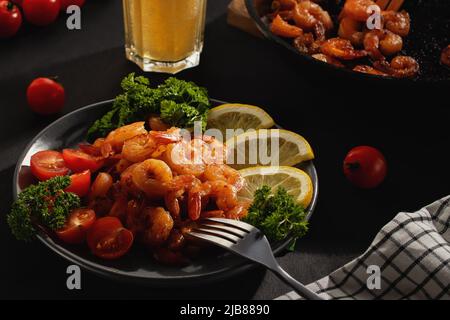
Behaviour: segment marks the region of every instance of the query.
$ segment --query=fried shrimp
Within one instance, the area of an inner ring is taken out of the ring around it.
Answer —
[[[223,164],[222,165],[218,164],[219,165],[208,165],[205,170],[203,174],[203,178],[208,181],[223,181],[233,186],[237,192],[244,187],[245,180],[238,171],[232,168],[227,165]]]
[[[131,175],[133,183],[142,191],[149,197],[155,197],[164,196],[168,189],[168,184],[173,178],[172,172],[170,168],[164,161],[153,159],[148,159],[143,162],[139,163],[132,171]]]
[[[152,247],[158,247],[162,245],[169,237],[174,226],[174,222],[170,214],[164,208],[160,207],[151,207],[144,209],[143,214],[145,218],[147,226],[143,234],[143,242],[148,245]]]
[[[398,12],[394,11],[382,11],[382,15],[384,22],[384,28],[402,37],[406,37],[410,31],[410,14],[405,11]]]
[[[188,142],[184,140],[178,143],[168,145],[166,150],[162,157],[169,167],[176,173],[182,175],[194,175],[196,178],[202,175],[206,167],[202,159],[202,152],[203,152],[201,148],[196,148],[196,144],[193,142]]]
[[[180,201],[184,200],[185,196],[189,191],[195,187],[200,185],[201,181],[192,175],[180,175],[173,178],[173,180],[169,183],[168,187],[168,191],[164,197],[165,201],[165,205],[172,216],[175,220],[179,219],[181,210],[180,205]]]
[[[353,19],[349,17],[345,17],[341,19],[339,26],[338,33],[338,37],[348,40],[355,46],[359,47],[363,45],[364,34],[363,29],[363,23],[359,21]]]
[[[277,14],[275,18],[273,20],[270,26],[270,28],[271,32],[277,35],[288,38],[295,38],[299,36],[303,33],[303,30],[297,26],[291,25],[287,22],[282,19],[280,15]]]
[[[371,14],[370,7],[376,5],[374,1],[370,0],[347,0],[345,3],[342,13],[342,17],[349,17],[357,21],[363,22],[365,23],[367,21]]]
[[[345,39],[337,38],[333,38],[325,41],[321,46],[321,51],[322,53],[335,58],[345,60],[352,60],[360,58],[366,56],[367,52],[363,50],[355,50],[350,41]]]
[[[311,1],[304,0],[297,4],[293,11],[293,19],[297,27],[304,29],[302,30],[310,31],[314,30],[314,27],[319,24],[323,25],[326,31],[333,29],[334,24],[328,12],[324,10],[321,6]]]
[[[401,78],[412,77],[418,74],[420,68],[418,62],[414,58],[407,56],[398,56],[393,58],[391,62],[383,61],[378,61],[374,62],[374,67],[383,72],[389,75],[394,77]]]
[[[310,55],[313,54],[320,52],[320,50],[321,42],[317,42],[314,37],[312,33],[306,33],[294,39],[293,44],[296,49],[301,53]]]
[[[125,141],[139,135],[143,134],[147,134],[147,130],[145,128],[145,122],[141,121],[143,122],[138,122],[128,125],[119,128],[109,133],[104,142],[104,143],[109,144],[118,152],[121,152],[123,145]]]
[[[402,50],[403,44],[402,38],[398,35],[391,32],[387,30],[372,30],[367,32],[364,38],[364,47],[367,52],[372,59],[377,60],[384,60],[386,56],[390,56],[395,54]]]
[[[125,141],[123,146],[122,153],[123,158],[129,161],[134,163],[143,161],[150,158],[154,152],[158,149],[159,146],[168,144],[180,141],[181,137],[176,130],[172,130],[171,132],[167,131],[152,131],[147,134],[139,135]]]

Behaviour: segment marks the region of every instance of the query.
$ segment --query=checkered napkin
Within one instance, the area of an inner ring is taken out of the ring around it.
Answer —
[[[450,300],[450,197],[446,197],[414,213],[401,212],[394,219],[382,228],[367,251],[359,257],[327,276],[307,286],[325,299],[438,299]],[[301,299],[295,292],[290,292],[276,299],[290,300]],[[375,279],[378,275],[379,280],[378,285]]]

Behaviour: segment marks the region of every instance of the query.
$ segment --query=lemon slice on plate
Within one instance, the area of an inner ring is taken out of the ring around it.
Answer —
[[[283,187],[289,194],[293,196],[296,201],[304,207],[308,207],[311,202],[313,195],[313,184],[311,179],[307,173],[297,168],[284,166],[273,166],[267,167],[260,166],[243,169],[239,171],[246,181],[246,185],[239,193],[239,197],[244,200],[248,200],[253,201],[253,196],[256,190],[260,188],[264,185],[271,187],[273,192],[277,190],[279,187]]]
[[[287,130],[279,129],[260,129],[258,130],[251,130],[227,140],[228,154],[227,164],[236,169],[241,169],[258,165],[294,166],[302,162],[314,159],[314,153],[310,145],[307,140],[298,134]]]
[[[226,136],[226,129],[239,129],[246,130],[251,129],[270,128],[274,126],[275,122],[268,113],[261,108],[256,106],[243,104],[224,104],[210,110],[208,114],[208,128],[212,128],[220,130],[225,138]]]

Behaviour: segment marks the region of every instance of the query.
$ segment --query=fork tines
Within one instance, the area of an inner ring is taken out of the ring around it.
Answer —
[[[194,237],[220,245],[220,246],[229,247],[236,244],[256,228],[246,223],[240,221],[228,219],[218,218],[208,218],[201,221],[199,225],[192,230],[189,234]]]

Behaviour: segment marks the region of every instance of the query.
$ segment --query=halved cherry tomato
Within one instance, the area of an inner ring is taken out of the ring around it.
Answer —
[[[71,175],[71,183],[69,187],[64,190],[67,192],[71,192],[76,194],[80,197],[83,197],[87,195],[90,189],[91,181],[91,172],[88,170],[86,170],[81,173],[79,173]]]
[[[86,239],[87,232],[93,225],[96,219],[96,215],[93,210],[84,208],[79,208],[81,209],[76,209],[70,214],[65,223],[64,227],[56,231],[57,236],[62,240],[67,243],[72,244],[78,244],[83,243]]]
[[[82,172],[86,170],[90,170],[91,172],[95,172],[103,166],[105,160],[98,158],[94,157],[80,150],[72,149],[64,149],[62,155],[66,164],[66,166],[74,172]]]
[[[41,181],[44,181],[53,178],[57,176],[62,176],[66,175],[69,171],[66,165],[61,153],[56,151],[51,150],[47,150],[38,152],[32,156],[30,161],[31,169],[32,174]]]
[[[357,186],[364,189],[374,188],[381,184],[384,180],[387,173],[387,165],[386,160],[382,153],[378,149],[368,146],[359,146],[352,149],[347,155],[344,161],[343,169],[347,179]]]
[[[104,217],[97,220],[87,234],[87,243],[93,254],[104,259],[116,259],[127,253],[132,246],[134,238],[132,232],[125,228],[123,226],[120,220],[115,217]]]

